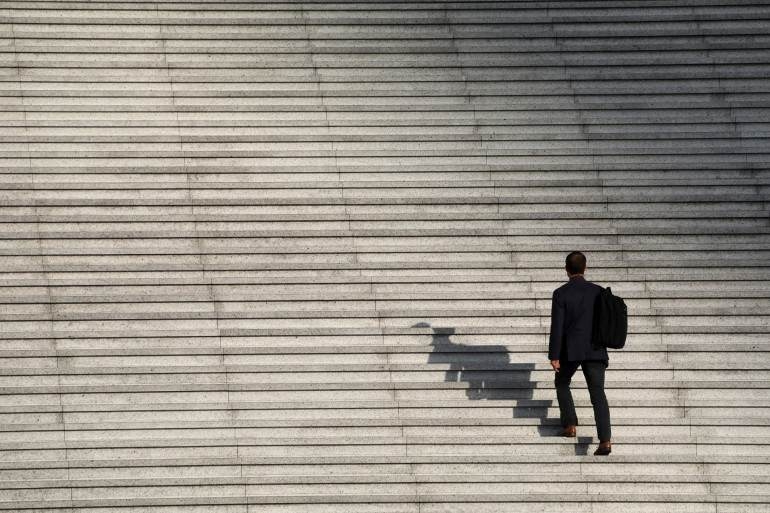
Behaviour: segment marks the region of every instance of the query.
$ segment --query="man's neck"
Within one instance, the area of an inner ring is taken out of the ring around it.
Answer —
[[[569,275],[569,279],[571,280],[576,278],[583,279],[584,279],[584,275],[582,274],[571,274],[573,275]]]

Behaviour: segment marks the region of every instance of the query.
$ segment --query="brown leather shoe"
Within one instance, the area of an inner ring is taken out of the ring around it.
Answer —
[[[605,442],[601,442],[593,454],[598,456],[602,456],[609,455],[611,452],[611,442],[609,441],[603,441]]]
[[[564,427],[561,431],[560,430],[559,436],[572,438],[572,437],[576,437],[576,426],[572,425]]]

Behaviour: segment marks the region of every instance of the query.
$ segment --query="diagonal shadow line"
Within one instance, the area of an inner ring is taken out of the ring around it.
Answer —
[[[448,366],[445,376],[446,382],[467,383],[466,396],[472,400],[504,400],[515,401],[512,412],[513,418],[535,418],[539,420],[537,429],[540,436],[557,436],[560,429],[559,419],[548,419],[548,409],[553,406],[554,400],[533,400],[536,383],[531,377],[536,365],[530,362],[512,362],[510,353],[505,345],[471,345],[453,342],[450,338],[456,333],[453,327],[434,327],[425,321],[411,326],[415,328],[432,328],[431,350],[427,364],[443,364]],[[586,454],[588,443],[581,439],[577,439],[576,454]]]

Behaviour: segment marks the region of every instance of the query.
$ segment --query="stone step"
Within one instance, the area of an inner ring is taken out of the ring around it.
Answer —
[[[460,283],[509,282],[519,283],[532,282],[532,290],[547,294],[559,285],[552,270],[530,266],[521,261],[519,266],[484,266],[472,268],[444,267],[440,269],[391,269],[355,270],[293,269],[281,271],[261,269],[165,271],[137,271],[118,274],[105,272],[69,269],[59,272],[49,269],[36,269],[24,274],[0,270],[0,279],[3,285],[73,286],[90,285],[224,284],[275,285],[359,283],[377,287],[380,291],[407,283],[414,284],[432,284],[443,283],[456,288]],[[763,265],[721,268],[717,276],[712,269],[701,264],[697,266],[672,268],[670,264],[664,267],[648,265],[643,268],[620,267],[616,262],[608,261],[602,266],[591,267],[597,283],[647,281],[653,287],[668,289],[677,288],[687,292],[704,287],[704,281],[714,285],[726,281],[741,280],[748,284],[754,279],[770,280],[770,271]]]
[[[391,52],[398,51],[406,53],[435,52],[456,53],[546,51],[559,50],[563,52],[588,51],[632,51],[640,49],[639,41],[633,37],[616,36],[610,39],[599,37],[573,37],[560,39],[557,43],[549,37],[535,37],[525,38],[509,36],[495,39],[456,38],[438,37],[427,39],[391,39],[387,47]],[[164,52],[168,53],[213,51],[239,53],[257,53],[309,51],[311,46],[306,39],[237,39],[205,40],[169,38],[161,41],[154,39],[117,39],[114,32],[104,32],[98,48],[105,52]],[[766,48],[770,40],[763,34],[744,34],[740,36],[713,34],[706,37],[679,33],[676,37],[650,35],[645,37],[644,48],[648,51]],[[35,52],[88,51],[94,48],[93,42],[87,39],[29,37],[13,41],[17,52]],[[312,41],[313,54],[338,53],[350,54],[379,52],[383,50],[383,43],[375,39],[319,39]],[[90,30],[101,30],[100,26],[90,26]],[[348,27],[340,26],[337,30],[344,32]],[[128,26],[122,26],[117,29],[128,30]],[[478,7],[469,3],[466,8]],[[348,4],[347,8],[353,8],[355,4]],[[286,90],[293,86],[286,84]],[[32,30],[28,25],[24,30]]]
[[[102,357],[103,363],[99,366],[64,360],[61,370],[54,366],[0,367],[0,383],[4,386],[23,386],[26,382],[51,386],[55,384],[49,377],[61,375],[64,382],[79,385],[87,384],[89,375],[97,376],[92,381],[117,382],[109,376],[132,375],[157,373],[174,375],[186,372],[201,375],[218,377],[222,382],[222,374],[233,375],[234,382],[245,385],[269,383],[271,379],[280,384],[320,384],[357,383],[387,379],[389,375],[394,387],[403,382],[406,386],[417,381],[421,387],[430,382],[459,382],[464,387],[482,388],[484,383],[514,385],[517,389],[526,384],[534,386],[539,382],[552,384],[553,372],[547,363],[527,363],[499,365],[472,365],[467,369],[454,368],[447,362],[442,365],[387,363],[383,356],[381,363],[310,363],[306,358],[300,363],[250,363],[248,358],[227,358],[228,364],[220,364],[220,355],[200,356],[197,362],[183,361],[173,364],[175,358],[167,357],[165,366],[162,357],[144,359],[123,357]],[[630,380],[636,383],[642,381],[654,383],[665,382],[674,388],[679,381],[694,381],[734,380],[741,383],[767,379],[769,372],[764,363],[732,363],[720,368],[717,364],[697,363],[691,367],[687,366],[684,354],[679,365],[648,362],[625,363],[613,361],[607,372],[607,382]],[[250,360],[267,360],[264,355]]]
[[[408,329],[404,326],[396,325],[380,328],[349,322],[335,329],[329,327],[329,323],[319,323],[315,326],[294,326],[290,323],[273,322],[273,326],[247,327],[242,323],[234,325],[226,320],[222,320],[223,328],[215,328],[215,322],[195,322],[191,320],[178,320],[176,329],[171,325],[145,319],[141,324],[124,321],[113,325],[113,329],[103,323],[81,322],[73,326],[58,326],[62,321],[57,321],[56,329],[51,329],[51,322],[25,323],[7,321],[8,331],[0,333],[0,340],[19,340],[87,338],[111,338],[185,337],[192,339],[200,336],[242,339],[246,337],[291,337],[336,336],[379,337],[397,335]],[[631,336],[643,335],[670,340],[690,337],[698,339],[713,338],[714,344],[742,337],[753,337],[764,336],[768,331],[766,326],[747,324],[734,324],[725,326],[683,325],[652,326],[642,325],[632,327]],[[460,326],[454,319],[445,323],[443,318],[429,319],[439,326],[452,324],[457,333],[480,335],[516,336],[547,335],[547,328],[538,326]],[[426,322],[414,318],[408,322]]]
[[[193,486],[200,484],[211,486],[221,486],[226,481],[235,484],[316,484],[347,484],[400,483],[470,483],[462,481],[463,477],[440,467],[421,472],[415,475],[397,468],[387,472],[385,466],[359,465],[342,471],[338,470],[330,475],[304,474],[278,475],[234,475],[232,467],[225,467],[215,476],[198,476],[197,468],[185,468],[193,477],[188,477],[181,471],[172,477],[159,477],[151,478],[133,474],[127,469],[115,474],[123,477],[99,478],[95,476],[68,479],[56,471],[40,472],[43,477],[28,479],[9,479],[1,482],[4,490],[21,490],[45,486],[81,489],[98,486],[119,487],[162,485],[169,486]],[[662,474],[657,478],[641,474],[637,478],[639,484],[648,486],[654,483],[690,485],[696,483],[762,483],[762,477],[751,475],[723,476],[693,471],[689,473],[673,474]],[[499,468],[489,476],[489,483],[536,483],[540,486],[553,478],[557,471],[544,465],[542,469],[533,468],[533,472],[525,474],[520,470]],[[574,478],[565,482],[574,484],[578,482],[622,484],[630,481],[627,476],[614,476],[601,473],[588,473],[580,476],[581,482]],[[670,472],[676,470],[673,465],[659,466]],[[79,475],[90,476],[93,472],[78,472]],[[15,478],[20,473],[13,473]]]
[[[770,7],[741,0],[660,0],[649,6],[635,0],[520,2],[284,4],[210,0],[202,3],[5,2],[0,24],[0,313],[0,510],[49,513],[193,511],[219,513],[410,513],[564,511],[565,504],[579,512],[757,513],[766,511],[770,487],[768,199],[770,195],[769,115]],[[609,458],[592,457],[596,428],[584,376],[578,371],[572,385],[580,422],[578,439],[558,438],[559,414],[546,354],[551,292],[564,282],[563,254],[576,248],[588,252],[590,278],[624,297],[631,313],[627,349],[611,352],[605,388],[612,408],[615,449]],[[561,494],[543,487],[559,480]]]
[[[456,418],[423,416],[401,419],[393,416],[351,417],[330,418],[325,421],[309,418],[240,418],[226,417],[227,410],[210,410],[207,418],[196,419],[192,416],[182,419],[177,418],[153,419],[116,422],[103,421],[96,428],[93,423],[73,421],[71,412],[67,414],[66,428],[73,431],[126,430],[204,429],[275,429],[277,434],[281,429],[302,432],[313,429],[323,432],[343,432],[347,429],[351,430],[382,429],[398,427],[419,432],[420,429],[453,430],[465,433],[473,430],[493,433],[502,430],[529,430],[534,426],[549,430],[559,427],[559,418],[529,417],[489,417],[481,419],[460,417]],[[659,427],[663,430],[678,431],[687,428],[689,434],[720,434],[718,436],[738,436],[740,432],[765,434],[770,419],[758,416],[741,419],[738,425],[723,418],[691,415],[676,417],[619,417],[612,422],[628,433]],[[11,434],[25,432],[64,432],[63,414],[49,422],[0,424],[0,430]],[[580,430],[592,433],[595,426],[592,416],[588,415],[580,422]]]
[[[381,512],[416,513],[418,502],[422,511],[433,512],[446,511],[449,504],[452,508],[467,507],[481,512],[502,511],[516,511],[510,504],[516,504],[518,508],[523,504],[547,513],[563,510],[562,494],[542,494],[487,492],[449,495],[438,490],[433,493],[418,493],[412,485],[405,489],[380,487],[375,494],[365,489],[361,495],[332,494],[328,495],[258,495],[246,494],[241,486],[230,495],[203,496],[181,499],[177,497],[178,491],[173,493],[173,498],[159,497],[108,499],[69,498],[69,490],[62,490],[57,497],[44,501],[4,502],[1,508],[7,503],[11,509],[21,505],[27,508],[42,508],[46,511],[57,508],[129,507],[143,509],[155,504],[184,504],[186,508],[202,508],[217,513],[245,513],[248,505],[259,505],[265,512],[326,512],[331,507],[342,513],[364,511],[368,513]],[[651,505],[665,503],[673,513],[688,512],[697,509],[710,513],[760,511],[764,508],[765,495],[746,495],[740,498],[730,495],[671,493],[605,494],[575,493],[571,495],[580,511],[610,512],[617,507],[617,502],[623,502],[626,509],[632,512],[649,511]]]
[[[472,454],[464,455],[463,461],[458,462],[443,456],[406,454],[398,456],[374,456],[367,458],[352,456],[323,457],[314,455],[303,459],[288,457],[281,460],[271,457],[247,456],[191,457],[177,456],[158,463],[161,470],[170,466],[190,466],[209,465],[214,468],[229,465],[244,466],[244,470],[260,470],[262,474],[293,468],[298,471],[317,469],[321,473],[329,473],[328,465],[341,472],[349,471],[348,464],[356,468],[380,468],[398,465],[418,465],[425,472],[426,467],[434,468],[438,465],[449,465],[457,469],[480,466],[491,468],[527,468],[522,465],[555,465],[583,465],[583,473],[614,472],[606,458],[580,458],[575,455],[549,454],[523,456],[512,454],[503,458],[492,455]],[[696,465],[705,465],[705,469],[723,468],[748,474],[759,474],[770,461],[766,456],[730,456],[707,454],[689,456],[656,453],[656,454],[633,455],[613,454],[612,458],[619,464],[645,466],[650,465],[648,472],[639,472],[640,474],[653,473],[655,468],[680,466],[691,469]],[[125,458],[112,461],[106,460],[86,460],[79,458],[71,458],[69,468],[74,471],[78,469],[126,469],[147,466],[147,459]],[[13,461],[0,461],[0,470],[30,469],[67,468],[67,460],[53,459],[49,460]]]
[[[218,52],[216,60],[211,59],[209,53],[202,52],[174,51],[134,52],[118,52],[96,51],[92,47],[91,51],[58,53],[16,51],[13,55],[0,56],[0,65],[8,66],[15,63],[24,68],[77,67],[82,70],[97,67],[111,68],[118,67],[153,68],[166,66],[170,69],[197,68],[213,69],[220,68],[302,68],[313,65],[320,69],[345,67],[372,68],[403,66],[426,68],[465,66],[479,67],[486,66],[550,66],[560,64],[568,66],[585,66],[648,65],[653,63],[662,67],[669,65],[727,64],[765,62],[770,58],[770,52],[763,48],[674,50],[593,51],[588,52],[556,50],[546,51],[530,50],[526,52],[476,52],[470,53],[455,51],[408,53],[315,52],[311,55],[305,53],[269,52],[253,54]]]
[[[394,155],[416,156],[415,150],[421,155],[432,156],[456,155],[473,157],[483,153],[487,155],[540,155],[544,154],[565,155],[606,155],[641,154],[646,155],[735,153],[737,148],[746,153],[766,154],[765,137],[730,137],[725,139],[623,140],[613,139],[609,140],[519,141],[504,140],[474,141],[421,141],[410,144],[399,142],[306,142],[264,143],[258,144],[243,142],[228,143],[210,142],[128,143],[77,143],[77,151],[71,151],[74,145],[63,143],[28,143],[28,153],[24,153],[25,144],[7,144],[10,157],[26,155],[33,157],[130,157],[132,152],[140,153],[142,157],[218,157],[236,155],[240,157],[257,157],[261,156],[278,157],[289,156],[289,151],[315,157],[329,156],[332,150],[339,157]]]
[[[313,315],[350,308],[360,313],[375,312],[383,316],[403,316],[410,312],[435,316],[437,311],[446,309],[446,315],[477,314],[487,316],[512,315],[527,316],[550,315],[550,311],[535,307],[533,299],[509,299],[509,294],[490,293],[485,299],[456,299],[467,294],[435,294],[429,292],[420,294],[401,293],[376,295],[344,294],[314,297],[287,294],[273,295],[251,294],[222,297],[214,294],[189,297],[155,297],[149,295],[133,297],[113,296],[78,296],[74,297],[44,296],[36,298],[12,296],[3,298],[8,303],[26,304],[28,316],[44,310],[28,306],[37,303],[48,303],[48,312],[56,316],[73,315],[80,311],[89,311],[96,315],[131,311],[139,313],[145,301],[152,300],[152,305],[148,305],[148,311],[156,309],[169,313],[187,313],[208,311],[216,300],[220,315],[226,316],[241,311],[250,311],[262,314],[272,312],[282,316],[284,311],[296,310]],[[634,315],[723,315],[736,314],[745,315],[762,314],[767,306],[767,294],[758,289],[712,300],[715,292],[703,294],[707,299],[678,298],[666,300],[647,296],[635,299],[636,294],[623,294],[628,306],[634,309]],[[8,314],[19,315],[25,313],[21,307],[17,310],[9,306]],[[616,287],[615,292],[623,292],[623,287]],[[542,298],[542,302],[550,301],[550,297]],[[267,306],[264,301],[275,303]],[[90,303],[87,307],[79,303]],[[496,294],[500,299],[492,299]]]
[[[375,438],[371,444],[316,443],[305,445],[242,445],[236,440],[223,440],[218,443],[213,440],[197,440],[177,441],[170,445],[153,446],[148,444],[138,447],[116,443],[113,447],[15,448],[0,452],[0,459],[12,461],[16,458],[33,459],[61,459],[65,452],[73,459],[119,459],[129,458],[154,459],[201,457],[206,458],[233,457],[237,454],[247,457],[293,458],[355,456],[371,458],[382,457],[399,457],[409,450],[412,454],[420,456],[449,456],[458,460],[471,453],[494,456],[508,456],[512,455],[529,456],[553,453],[564,455],[588,455],[588,446],[597,442],[589,438],[579,444],[572,442],[554,444],[549,442],[537,443],[515,443],[520,441],[513,438],[510,444],[502,440],[499,444],[408,443],[404,439],[386,443]],[[617,449],[631,455],[644,455],[655,454],[663,448],[669,453],[684,456],[694,456],[696,452],[718,456],[732,455],[757,456],[767,456],[761,444],[737,444],[734,439],[724,444],[662,443],[656,449],[654,441],[638,443],[619,443]],[[764,482],[762,488],[766,489]]]
[[[28,99],[35,112],[44,112],[44,107],[89,106],[103,110],[109,105],[105,100],[115,96],[115,105],[133,106],[132,111],[168,112],[176,97],[185,111],[194,112],[191,107],[211,107],[235,108],[234,99],[241,98],[244,110],[272,111],[288,119],[291,111],[341,111],[340,106],[348,106],[346,110],[363,111],[367,108],[403,110],[405,102],[424,107],[433,105],[446,116],[459,116],[467,110],[492,111],[492,105],[517,113],[519,117],[550,113],[556,115],[576,114],[576,100],[595,116],[600,111],[619,116],[621,108],[643,109],[646,104],[663,111],[705,109],[687,122],[696,123],[730,106],[746,108],[752,102],[761,108],[766,107],[766,91],[754,66],[724,77],[725,65],[717,65],[716,72],[702,73],[698,80],[683,76],[653,78],[641,83],[614,76],[602,81],[577,76],[572,87],[566,87],[560,76],[554,76],[553,67],[539,68],[527,67],[533,74],[526,76],[482,77],[466,82],[448,72],[453,68],[445,67],[444,76],[436,77],[436,90],[409,79],[400,80],[389,93],[379,87],[369,88],[367,80],[312,86],[310,81],[299,82],[289,88],[280,88],[255,76],[248,81],[226,84],[216,90],[199,82],[181,82],[171,86],[153,81],[151,76],[141,76],[136,89],[118,88],[106,77],[94,82],[94,89],[83,89],[82,80],[65,84],[52,77],[29,77],[21,83],[5,83],[3,105],[6,112],[19,112],[22,97]],[[719,104],[714,102],[708,96],[721,93]],[[539,86],[536,92],[526,86]],[[35,120],[46,119],[37,113]],[[34,68],[41,74],[46,68]],[[598,101],[606,96],[606,104]],[[180,122],[191,118],[189,113]],[[7,77],[19,80],[22,76]],[[500,103],[492,103],[497,96]]]
[[[733,77],[703,77],[696,86],[687,87],[688,81],[679,77],[655,79],[668,85],[668,89],[661,86],[599,86],[588,80],[575,79],[576,85],[571,91],[553,90],[547,85],[557,80],[549,76],[538,76],[534,83],[525,84],[521,77],[511,77],[499,91],[467,89],[450,95],[427,94],[427,92],[409,90],[400,95],[364,95],[364,90],[329,90],[322,93],[299,92],[290,95],[244,89],[228,92],[153,90],[144,93],[89,89],[81,94],[77,91],[12,88],[3,90],[5,100],[0,103],[4,112],[18,112],[23,99],[30,104],[30,110],[41,113],[77,111],[116,112],[118,106],[127,107],[132,112],[147,112],[147,118],[154,112],[168,112],[175,103],[185,112],[208,111],[274,112],[323,111],[339,112],[400,111],[407,104],[414,104],[414,110],[435,110],[452,119],[473,121],[472,117],[461,115],[468,110],[482,115],[496,106],[505,111],[544,110],[549,119],[562,117],[565,124],[577,124],[577,120],[568,116],[573,113],[576,100],[588,111],[605,111],[605,115],[625,109],[690,110],[700,109],[717,113],[726,108],[766,107],[768,94],[761,85],[759,73],[755,77],[748,74],[743,78],[733,78],[735,92],[723,97],[723,102],[715,105],[710,100],[710,95],[723,94],[722,81]],[[517,82],[522,90],[535,85],[544,87],[542,94],[513,96]],[[117,97],[110,110],[105,105],[105,98]],[[41,126],[45,117],[38,115],[34,126]],[[701,115],[689,121],[697,126]],[[489,82],[502,82],[499,76]],[[612,78],[609,82],[619,82],[620,78]]]
[[[660,242],[641,237],[646,243],[620,242],[616,236],[595,237],[572,237],[559,240],[555,237],[542,237],[542,241],[517,241],[515,237],[453,237],[422,237],[419,244],[409,245],[409,239],[367,237],[369,245],[355,241],[349,237],[177,238],[166,238],[161,246],[157,238],[57,239],[15,239],[0,245],[0,254],[11,259],[18,256],[43,257],[52,265],[68,261],[75,262],[73,255],[85,261],[90,257],[97,257],[105,263],[120,264],[120,255],[155,255],[169,258],[177,255],[196,256],[199,261],[215,264],[227,255],[244,255],[243,268],[249,268],[248,261],[279,262],[284,258],[299,261],[327,261],[331,264],[354,264],[350,256],[354,255],[359,264],[375,264],[379,259],[386,266],[389,261],[410,262],[419,254],[426,260],[437,262],[466,261],[470,260],[509,263],[514,260],[525,262],[563,252],[578,244],[589,250],[606,254],[603,264],[622,263],[621,254],[627,260],[633,260],[636,252],[657,252],[659,261],[691,258],[695,259],[699,250],[713,251],[717,259],[739,258],[740,253],[746,258],[761,258],[768,248],[767,237],[763,234],[743,237],[722,236],[702,237],[676,244],[676,237],[658,237]],[[314,246],[312,252],[301,253],[310,243]]]
[[[717,244],[734,240],[738,244],[764,240],[770,232],[770,226],[762,218],[744,219],[733,223],[718,223],[704,222],[694,229],[687,227],[685,223],[656,227],[644,226],[617,226],[607,223],[599,227],[586,226],[574,229],[568,226],[557,228],[543,227],[536,232],[525,227],[511,227],[511,223],[495,221],[455,223],[461,226],[452,227],[452,222],[337,221],[321,222],[253,222],[213,223],[205,221],[179,222],[165,221],[161,222],[85,223],[68,222],[15,224],[0,223],[0,240],[5,254],[9,253],[9,247],[24,249],[35,246],[30,242],[39,243],[47,247],[73,247],[61,241],[86,239],[141,240],[168,238],[208,242],[212,239],[233,239],[240,242],[247,237],[256,241],[277,239],[288,242],[312,238],[319,242],[330,240],[339,241],[347,237],[366,237],[368,241],[396,240],[400,237],[412,237],[422,245],[433,239],[437,244],[455,239],[459,243],[478,242],[482,244],[506,242],[520,244],[536,244],[545,240],[558,240],[562,243],[584,240],[592,240],[592,236],[626,245],[643,240],[658,240],[662,245],[680,237],[684,243],[711,241]]]
[[[308,336],[305,340],[286,337],[262,337],[258,339],[228,339],[224,337],[146,338],[138,337],[110,339],[94,337],[81,339],[75,338],[55,340],[42,338],[18,339],[6,338],[0,339],[0,356],[5,358],[110,355],[150,355],[243,354],[322,354],[326,353],[365,354],[432,354],[436,348],[435,341],[448,338],[450,331],[439,328],[434,335],[356,335]],[[699,334],[661,342],[661,336],[632,333],[628,337],[626,347],[613,358],[646,360],[648,353],[659,353],[678,358],[677,353],[684,353],[706,357],[724,344],[729,344],[730,350],[738,352],[765,352],[769,342],[760,334],[735,334],[731,337]],[[448,355],[456,353],[474,355],[478,354],[503,355],[507,358],[531,358],[531,354],[541,354],[547,339],[541,334],[490,335],[472,334],[459,335],[451,334],[451,343],[444,343],[441,352]],[[699,341],[692,342],[696,335]]]
[[[572,37],[555,42],[549,37],[518,38],[510,36],[502,38],[489,40],[484,39],[435,37],[426,40],[416,39],[394,39],[388,42],[388,48],[392,51],[399,50],[409,53],[437,51],[456,53],[503,51],[552,51],[559,48],[562,52],[581,51],[620,51],[639,50],[640,46],[635,38],[619,36],[610,39],[598,37]],[[152,52],[157,51],[170,53],[213,50],[246,53],[308,51],[311,47],[307,40],[267,39],[259,40],[237,39],[205,40],[169,38],[162,42],[155,39],[116,39],[114,30],[112,34],[105,32],[99,46],[101,51],[130,52]],[[705,37],[680,33],[673,37],[651,35],[646,37],[644,47],[648,50],[736,49],[755,48],[765,48],[770,41],[761,34],[736,36],[716,34]],[[29,37],[15,40],[15,48],[20,52],[47,52],[89,50],[94,49],[93,41],[68,38],[39,38]],[[375,39],[319,39],[312,41],[313,54],[320,54],[332,52],[357,53],[370,53],[382,50],[382,42]],[[131,30],[136,27],[120,26],[120,30]],[[90,26],[89,30],[101,30],[100,26]],[[349,27],[342,26],[337,29],[343,33]],[[478,7],[469,3],[465,8]],[[347,8],[355,8],[354,4],[347,4]],[[24,30],[32,30],[28,25]]]
[[[432,309],[426,306],[401,307],[384,305],[376,307],[372,304],[338,304],[306,305],[302,303],[285,305],[283,309],[278,305],[260,308],[260,303],[207,302],[191,303],[91,303],[80,305],[20,304],[16,306],[6,306],[6,312],[0,315],[0,322],[43,321],[49,318],[52,322],[79,321],[103,321],[151,319],[215,319],[223,321],[229,319],[266,320],[299,319],[378,319],[447,318],[483,317],[492,325],[510,325],[499,319],[514,317],[519,318],[512,326],[527,326],[550,315],[550,310],[537,310],[525,307],[492,309],[484,305],[479,308],[435,305]],[[688,325],[703,319],[691,319],[688,317],[716,317],[724,324],[767,326],[770,332],[770,318],[767,314],[767,305],[751,303],[747,305],[731,305],[708,307],[638,308],[632,303],[626,305],[636,310],[628,319],[629,329],[633,331],[636,326],[652,326],[648,318],[657,319],[660,326],[670,326]]]
[[[105,372],[93,375],[71,372],[62,374],[60,381],[51,380],[51,373],[38,372],[25,375],[23,380],[11,372],[5,372],[1,382],[0,393],[9,396],[6,402],[17,399],[20,403],[49,398],[48,394],[75,394],[93,392],[174,392],[183,389],[190,392],[205,391],[241,391],[278,397],[297,392],[304,396],[314,392],[333,393],[335,397],[344,397],[347,390],[363,391],[381,395],[387,390],[386,398],[400,397],[457,397],[480,396],[474,390],[489,391],[487,399],[524,399],[544,396],[552,401],[554,396],[545,392],[551,389],[553,374],[538,372],[538,377],[522,366],[515,372],[480,375],[479,379],[463,379],[453,370],[445,370],[443,378],[433,382],[413,375],[413,380],[401,379],[396,383],[381,380],[381,374],[376,375],[369,381],[333,381],[337,376],[330,373],[329,380],[312,382],[283,380],[272,385],[266,380],[249,379],[248,375],[231,377],[226,369],[199,368],[187,367],[191,374],[185,377],[174,369],[154,369],[145,374],[125,369],[123,374]],[[747,379],[738,372],[733,379],[711,380],[696,376],[690,379],[672,378],[646,379],[642,376],[636,380],[610,375],[606,381],[606,389],[614,396],[675,396],[683,400],[732,400],[748,396],[759,399],[765,396],[761,381]],[[585,393],[585,383],[580,372],[574,378],[575,395],[583,397]],[[37,398],[23,398],[15,396],[36,390],[41,395]],[[423,373],[428,378],[435,376],[437,372]]]
[[[423,446],[431,445],[444,446],[477,446],[481,453],[502,445],[520,445],[536,450],[540,446],[555,444],[560,449],[564,446],[575,446],[575,441],[556,436],[558,426],[552,426],[549,432],[535,438],[532,432],[517,436],[510,433],[500,434],[488,433],[461,435],[441,434],[400,434],[391,430],[368,429],[364,435],[335,435],[281,436],[277,433],[272,436],[261,436],[248,429],[234,434],[233,429],[182,431],[165,430],[164,436],[160,436],[154,431],[148,431],[145,436],[133,431],[116,433],[112,431],[102,433],[80,434],[76,431],[65,441],[62,436],[33,438],[29,437],[23,441],[14,441],[10,438],[0,445],[0,456],[14,450],[54,450],[64,448],[76,451],[80,449],[105,449],[134,447],[145,449],[165,447],[199,445],[203,447],[227,447],[237,444],[239,448],[262,446],[268,447],[283,446],[298,448],[316,445],[321,446],[393,446],[400,445]],[[705,446],[736,445],[738,449],[767,444],[767,436],[692,436],[660,433],[660,436],[618,436],[612,440],[620,446],[639,449],[657,440],[661,445],[691,446],[696,444]],[[593,436],[580,436],[577,443],[597,443]]]
[[[587,204],[576,204],[570,209],[559,210],[559,205],[529,205],[532,210],[524,211],[520,206],[509,204],[488,204],[472,203],[455,206],[455,214],[450,216],[440,205],[328,205],[252,206],[247,208],[236,206],[196,206],[194,214],[190,206],[84,206],[64,214],[62,207],[40,206],[0,207],[0,222],[11,226],[15,223],[38,223],[41,228],[65,228],[60,224],[49,227],[48,223],[135,223],[138,229],[149,223],[171,223],[198,222],[202,231],[208,227],[232,226],[237,229],[239,223],[261,223],[256,226],[275,226],[281,223],[287,226],[317,225],[323,222],[341,222],[345,228],[378,226],[377,221],[388,221],[390,227],[407,226],[438,226],[450,224],[459,230],[468,226],[489,226],[502,227],[512,230],[534,223],[551,231],[574,229],[578,234],[592,227],[598,230],[611,226],[617,230],[640,230],[644,227],[657,230],[686,228],[696,233],[700,230],[700,223],[707,222],[713,225],[753,224],[763,226],[770,210],[764,208],[762,202],[721,203],[713,202],[704,204],[647,202],[643,211],[639,203]],[[547,206],[555,207],[546,211]]]
[[[431,143],[436,147],[455,147],[466,146],[471,148],[482,147],[492,148],[507,147],[541,148],[546,146],[545,142],[565,141],[552,147],[640,147],[651,148],[660,147],[665,139],[671,147],[676,142],[678,148],[707,146],[709,142],[718,142],[726,146],[732,141],[746,141],[749,147],[753,140],[765,139],[770,131],[770,125],[744,123],[736,129],[707,128],[710,126],[661,124],[657,131],[647,125],[624,127],[624,132],[598,127],[586,130],[587,134],[578,134],[581,125],[573,124],[542,126],[522,125],[506,130],[498,130],[494,127],[478,127],[479,134],[467,134],[475,127],[458,125],[455,130],[429,134],[422,134],[419,126],[410,127],[412,145]],[[82,126],[74,126],[68,135],[61,135],[49,130],[32,130],[28,127],[10,127],[3,130],[6,143],[15,143],[17,149],[26,149],[25,143],[35,144],[37,151],[44,149],[66,148],[65,144],[91,145],[97,149],[107,145],[120,150],[138,144],[155,144],[151,148],[196,149],[199,144],[277,144],[299,146],[329,144],[337,146],[356,144],[364,150],[397,145],[403,137],[392,133],[392,129],[357,131],[343,127],[288,131],[278,135],[262,135],[256,127],[243,130],[252,134],[229,135],[221,128],[213,125],[206,129],[194,131],[186,128],[141,126],[127,130],[104,130],[99,134],[90,134],[86,122]],[[339,179],[339,175],[329,173],[329,179]]]
[[[0,416],[7,431],[19,424],[56,422],[64,415],[68,422],[88,424],[87,431],[92,432],[97,424],[107,421],[118,422],[133,418],[134,422],[150,422],[155,415],[158,421],[175,420],[182,416],[192,421],[214,420],[235,415],[243,418],[258,417],[267,420],[281,420],[312,419],[334,424],[337,417],[374,420],[402,415],[404,421],[413,418],[434,417],[448,421],[453,416],[475,419],[481,425],[509,416],[559,419],[559,411],[553,400],[536,401],[523,399],[507,404],[502,401],[472,407],[462,406],[467,400],[423,402],[333,401],[289,402],[277,413],[276,402],[238,401],[227,402],[199,401],[191,394],[177,394],[178,401],[187,400],[187,407],[180,406],[178,402],[163,402],[163,398],[144,397],[137,393],[123,401],[131,399],[138,401],[130,405],[119,402],[93,402],[62,406],[41,404],[19,407],[3,406]],[[673,401],[636,402],[612,397],[611,402],[613,418],[617,418],[621,425],[639,422],[639,418],[658,418],[662,424],[673,418],[705,417],[712,420],[709,425],[718,426],[730,422],[730,417],[742,411],[748,426],[759,423],[757,429],[763,436],[767,436],[767,400],[736,404],[723,410],[724,401],[694,401],[690,404],[678,404]],[[579,418],[592,417],[591,402],[587,398],[575,400]],[[740,426],[736,426],[723,436],[733,436],[734,431],[741,432]],[[528,430],[523,436],[532,437],[536,432]],[[30,440],[29,435],[22,435],[21,440]],[[628,429],[620,428],[620,432],[627,433]],[[665,440],[661,431],[661,441]]]

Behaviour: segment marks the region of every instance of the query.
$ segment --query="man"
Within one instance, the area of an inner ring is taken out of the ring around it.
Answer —
[[[611,451],[611,430],[609,408],[604,390],[605,369],[608,365],[608,356],[606,348],[593,346],[591,340],[594,302],[601,289],[599,285],[585,280],[586,257],[580,252],[573,251],[566,258],[566,271],[570,280],[555,290],[552,297],[551,325],[549,343],[549,357],[551,365],[556,373],[555,383],[562,427],[561,436],[575,437],[578,422],[570,387],[571,378],[580,366],[586,380],[593,409],[600,443],[593,455],[608,455]]]

